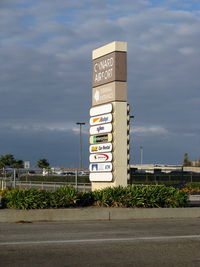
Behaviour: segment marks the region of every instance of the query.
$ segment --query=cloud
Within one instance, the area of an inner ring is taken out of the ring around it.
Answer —
[[[182,47],[184,48],[180,48],[179,51],[181,53],[184,55],[191,55],[195,53],[195,49],[192,47]]]
[[[12,152],[11,142],[16,139],[16,133],[22,132],[31,138],[31,131],[34,136],[32,142],[41,144],[39,140],[43,132],[47,135],[55,134],[55,138],[51,139],[55,146],[57,141],[56,135],[67,133],[78,136],[79,130],[75,125],[76,121],[89,122],[89,109],[91,105],[91,53],[93,49],[112,41],[116,40],[128,42],[128,101],[132,108],[135,116],[135,123],[132,130],[136,137],[136,142],[148,142],[150,137],[152,143],[167,137],[172,147],[176,143],[177,150],[185,151],[184,146],[195,153],[199,143],[199,119],[200,107],[199,103],[200,95],[199,90],[200,78],[199,74],[200,64],[199,60],[200,52],[200,19],[199,15],[200,5],[198,1],[132,1],[128,0],[122,1],[102,1],[87,0],[61,1],[46,0],[26,1],[7,0],[0,3],[0,56],[1,60],[0,71],[0,128],[5,134],[0,141],[0,148],[2,143],[7,144],[7,149]],[[21,149],[25,149],[21,139],[17,134]],[[178,135],[185,137],[188,143],[178,139]],[[69,150],[73,149],[70,140],[67,140]],[[84,126],[83,133],[86,139],[87,131]],[[172,159],[167,152],[164,159]],[[53,161],[53,154],[48,150],[51,156]],[[43,149],[37,148],[39,153]],[[162,143],[160,150],[163,151]]]
[[[130,131],[134,134],[139,136],[143,136],[148,135],[146,136],[153,135],[159,135],[168,134],[168,130],[161,126],[152,126],[146,127],[148,126],[145,126],[141,127],[135,127]]]
[[[78,134],[80,133],[80,130],[78,126],[74,127],[74,123],[72,124],[71,122],[70,124],[65,122],[61,123],[32,123],[34,122],[27,124],[13,122],[11,123],[5,123],[2,125],[0,125],[0,129],[3,131],[13,131],[33,132],[37,133],[42,132],[48,131],[55,132],[71,133]],[[82,134],[89,135],[88,127],[87,126],[83,128],[82,129]]]

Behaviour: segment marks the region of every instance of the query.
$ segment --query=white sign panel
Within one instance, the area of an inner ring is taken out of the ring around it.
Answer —
[[[25,169],[29,169],[30,167],[30,161],[24,161],[24,167]]]
[[[90,145],[90,153],[97,153],[101,152],[102,153],[107,152],[111,152],[112,150],[112,143],[106,143],[104,144],[100,144]]]
[[[100,153],[98,154],[91,154],[89,158],[90,162],[108,162],[112,161],[112,153]]]
[[[112,105],[110,102],[109,104],[101,105],[96,107],[92,107],[90,110],[90,116],[97,116],[102,114],[111,113],[112,111]]]
[[[102,134],[91,136],[90,137],[90,144],[105,143],[103,142],[107,143],[105,142],[111,142],[112,140],[112,133],[105,133],[107,134]]]
[[[101,115],[99,116],[91,117],[90,120],[90,125],[92,126],[101,124],[108,123],[112,122],[112,114],[110,113],[108,114]]]
[[[110,123],[107,124],[95,126],[92,126],[90,129],[90,135],[92,135],[104,133],[108,133],[112,132],[112,124]]]
[[[112,163],[91,163],[89,167],[91,173],[92,172],[107,172],[112,171]]]
[[[104,173],[90,173],[89,178],[91,182],[98,182],[96,181],[103,182],[108,182],[112,181],[113,176],[112,172],[106,172]]]

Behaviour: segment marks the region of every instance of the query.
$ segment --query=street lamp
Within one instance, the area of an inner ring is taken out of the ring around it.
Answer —
[[[76,124],[80,126],[80,170],[82,167],[82,125],[86,125],[85,124],[84,122],[77,122]]]
[[[140,146],[140,162],[141,166],[143,162],[143,148],[144,147]]]
[[[131,160],[131,155],[132,157],[131,152],[132,152],[131,149],[131,119],[135,118],[134,117],[134,115],[130,115],[129,127],[130,131],[129,136],[130,134],[129,141],[129,156]]]

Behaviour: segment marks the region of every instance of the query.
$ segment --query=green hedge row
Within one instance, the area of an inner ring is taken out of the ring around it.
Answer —
[[[172,187],[158,186],[129,186],[125,188],[124,187],[106,188],[102,190],[98,190],[91,192],[78,192],[73,186],[67,186],[57,189],[55,192],[51,191],[32,189],[14,189],[1,192],[2,200],[2,208],[29,209],[60,208],[93,206],[108,207],[150,207],[148,208],[157,207],[183,207],[187,205],[188,201],[188,194]]]

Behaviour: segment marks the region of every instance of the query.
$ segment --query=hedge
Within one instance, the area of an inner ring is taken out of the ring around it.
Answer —
[[[98,190],[91,192],[79,192],[72,186],[59,187],[55,192],[35,189],[15,189],[2,191],[0,192],[2,199],[2,208],[29,209],[61,208],[94,206],[107,207],[146,207],[150,208],[157,207],[183,207],[187,205],[188,201],[188,192],[183,192],[173,187],[157,186],[141,186],[115,187],[113,188],[109,187],[102,190]]]

